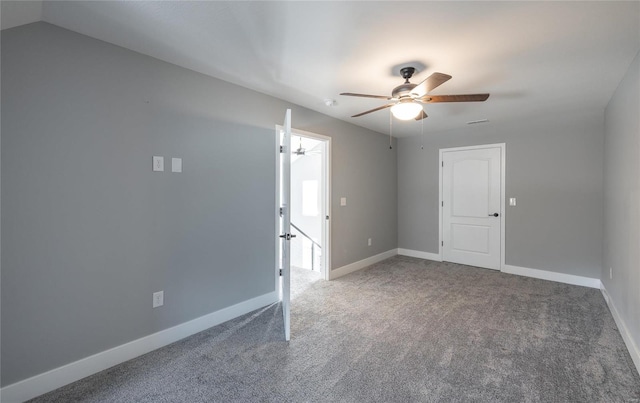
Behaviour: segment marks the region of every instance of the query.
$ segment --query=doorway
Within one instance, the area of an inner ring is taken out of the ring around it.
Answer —
[[[290,191],[291,233],[297,236],[292,239],[291,247],[292,296],[303,291],[318,279],[326,280],[329,272],[329,233],[329,196],[330,138],[313,133],[293,129],[291,139],[291,166]]]
[[[276,271],[282,273],[287,272],[287,282],[291,300],[319,280],[328,280],[330,269],[330,195],[331,137],[295,129],[291,130],[289,143],[283,141],[284,129],[280,126],[276,126],[278,145],[286,144],[277,147],[276,188],[277,221],[280,222],[284,212],[288,216],[290,239],[285,242],[281,238],[276,241]],[[287,270],[277,270],[283,266],[283,243],[287,244],[288,266]],[[278,278],[276,285],[282,292],[282,285]],[[281,176],[288,171],[287,179]],[[286,170],[282,165],[286,159]],[[283,229],[277,229],[281,234]]]
[[[488,145],[440,149],[440,251],[443,261],[451,262],[497,270],[502,270],[505,262],[505,224],[504,209],[505,191],[505,143]]]

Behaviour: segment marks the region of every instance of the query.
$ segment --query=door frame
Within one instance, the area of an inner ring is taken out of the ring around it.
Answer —
[[[443,261],[443,248],[442,244],[443,240],[443,153],[448,152],[465,151],[492,148],[500,148],[500,201],[500,214],[501,218],[500,229],[500,265],[499,270],[504,272],[506,252],[505,248],[506,242],[505,224],[506,218],[506,143],[496,143],[494,144],[488,144],[448,148],[443,148],[439,149],[439,201],[438,205],[439,209],[439,238],[440,244],[438,244],[440,260]]]
[[[291,128],[291,135],[319,140],[325,143],[325,153],[322,163],[323,175],[322,173],[323,180],[321,185],[324,189],[324,194],[322,210],[322,216],[324,216],[322,232],[322,246],[323,250],[321,275],[324,280],[329,280],[329,274],[331,271],[331,202],[331,154],[332,138],[328,136],[302,130]],[[276,214],[279,214],[280,197],[279,193],[280,183],[280,168],[278,163],[276,163]],[[278,269],[279,263],[277,253],[276,256],[276,289],[279,290],[280,285]],[[277,137],[275,150],[276,156],[276,162],[279,162],[280,142],[279,137]],[[282,126],[276,124],[276,132],[278,136]],[[278,250],[279,244],[278,239],[276,239],[276,251]],[[278,221],[276,218],[276,233],[277,231]],[[329,219],[325,219],[328,215]]]

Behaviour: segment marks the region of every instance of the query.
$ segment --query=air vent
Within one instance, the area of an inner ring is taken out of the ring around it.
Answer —
[[[471,121],[465,122],[469,125],[482,123],[486,123],[490,121],[487,119],[482,119],[478,120]]]

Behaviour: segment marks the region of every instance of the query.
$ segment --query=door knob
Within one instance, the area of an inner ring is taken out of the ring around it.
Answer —
[[[492,213],[494,214],[489,214],[489,216],[498,217],[499,215],[499,213]]]

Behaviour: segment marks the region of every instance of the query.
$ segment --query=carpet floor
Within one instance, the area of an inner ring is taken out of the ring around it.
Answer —
[[[84,379],[32,400],[38,402],[478,402],[640,402],[640,378],[599,290],[522,277],[468,266],[397,256],[330,282],[293,272],[292,277],[305,290],[292,293],[291,342],[284,342],[280,304],[268,306]]]

